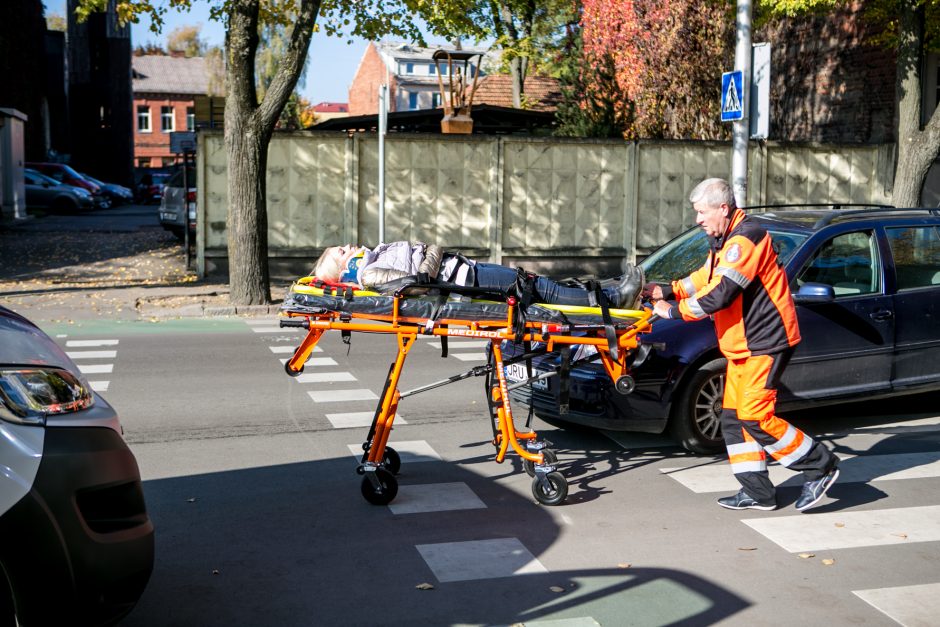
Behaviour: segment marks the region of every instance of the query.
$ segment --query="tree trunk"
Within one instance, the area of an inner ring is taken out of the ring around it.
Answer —
[[[320,0],[302,0],[286,52],[280,59],[277,71],[261,103],[257,101],[254,67],[259,37],[259,0],[231,0],[226,38],[226,99],[224,133],[228,162],[228,245],[230,301],[239,306],[271,303],[268,257],[266,198],[266,167],[268,146],[276,122],[296,84],[306,58],[313,29],[320,4]]]
[[[934,111],[927,125],[921,131],[921,63],[923,49],[925,18],[923,5],[915,0],[903,0],[900,4],[901,9],[897,63],[898,117],[898,154],[892,201],[895,206],[904,207],[920,206],[922,189],[929,169],[936,159],[940,150],[940,107]]]

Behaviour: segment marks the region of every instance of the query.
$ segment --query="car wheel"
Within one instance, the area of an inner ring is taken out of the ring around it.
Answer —
[[[725,359],[715,359],[704,364],[687,380],[673,405],[670,426],[671,435],[686,449],[698,453],[712,453],[723,449],[723,442],[720,425],[720,421],[727,363]]]

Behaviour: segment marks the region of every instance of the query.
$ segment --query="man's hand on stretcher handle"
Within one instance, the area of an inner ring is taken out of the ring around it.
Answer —
[[[663,300],[662,286],[652,283],[645,285],[641,293],[644,300],[653,300],[653,312],[660,318],[670,318],[671,305],[667,301]]]

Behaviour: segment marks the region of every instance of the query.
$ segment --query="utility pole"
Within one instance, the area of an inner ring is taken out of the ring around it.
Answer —
[[[752,5],[750,0],[737,0],[736,19],[736,40],[734,69],[742,73],[743,81],[739,96],[742,100],[743,116],[733,122],[732,139],[732,185],[737,206],[742,207],[747,205],[747,199],[748,144],[749,138],[749,104],[744,99],[750,97],[750,88],[752,68],[751,27]]]
[[[388,84],[379,86],[378,103],[379,103],[378,122],[378,203],[379,239],[377,243],[385,243],[385,139],[387,127],[388,95]]]

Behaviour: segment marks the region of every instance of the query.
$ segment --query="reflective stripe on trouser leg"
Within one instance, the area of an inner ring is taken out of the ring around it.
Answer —
[[[803,470],[807,477],[820,478],[831,467],[832,457],[827,448],[816,442],[802,431],[775,415],[776,387],[792,352],[788,351],[784,354],[754,356],[729,363],[729,373],[734,369],[737,374],[736,381],[741,387],[737,397],[738,401],[737,410],[739,419],[747,432],[780,464],[794,470]]]
[[[729,361],[729,369],[727,374],[723,399],[723,409],[720,417],[722,432],[732,471],[746,493],[751,497],[763,503],[775,501],[775,488],[770,480],[766,467],[766,456],[760,444],[743,428],[743,424],[738,418],[736,409],[740,387],[739,380],[731,369]]]

